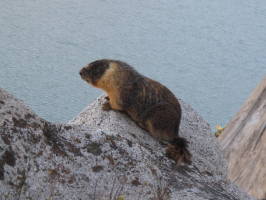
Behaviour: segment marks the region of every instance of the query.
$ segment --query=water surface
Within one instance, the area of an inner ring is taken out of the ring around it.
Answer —
[[[48,120],[58,122],[68,121],[78,114],[84,107],[95,99],[102,92],[86,84],[79,77],[78,70],[87,63],[100,58],[110,58],[123,60],[132,65],[143,74],[159,81],[171,89],[176,95],[190,104],[213,126],[217,124],[226,124],[257,84],[266,74],[266,1],[262,0],[171,0],[166,1],[158,0],[133,1],[129,0],[63,0],[46,1],[42,0],[0,0],[0,87],[4,88],[26,102],[38,114]]]

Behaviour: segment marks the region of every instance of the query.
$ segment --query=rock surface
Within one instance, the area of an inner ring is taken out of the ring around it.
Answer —
[[[228,177],[233,181],[258,199],[266,199],[266,76],[265,78],[252,93],[240,110],[233,118],[226,127],[223,133],[219,138],[221,143],[222,148],[229,163],[228,171]]]
[[[78,116],[67,124],[53,124],[40,118],[21,102],[0,88],[0,200],[36,200],[60,200],[64,199],[68,200],[105,200],[115,200],[119,197],[132,200],[144,199],[159,200],[164,199],[191,200],[216,199],[221,200],[246,200],[253,199],[243,192],[236,186],[225,179],[226,175],[226,163],[221,154],[220,148],[214,137],[210,133],[210,127],[190,106],[182,102],[183,114],[180,134],[190,141],[189,148],[193,155],[193,165],[176,167],[174,162],[164,156],[164,147],[137,126],[126,115],[113,111],[107,112],[101,111],[101,105],[104,100],[103,96],[89,106]]]

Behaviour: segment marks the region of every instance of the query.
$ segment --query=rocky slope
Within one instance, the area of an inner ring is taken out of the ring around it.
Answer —
[[[253,199],[225,179],[227,167],[219,146],[214,137],[210,133],[210,127],[190,106],[182,102],[183,116],[181,124],[181,135],[185,137],[190,141],[189,148],[193,155],[193,165],[176,167],[174,162],[164,156],[164,146],[159,143],[138,127],[125,115],[114,111],[103,112],[100,108],[105,98],[100,98],[86,108],[83,112],[70,122],[66,124],[54,124],[41,119],[20,101],[0,88],[0,200],[7,200],[48,200],[91,200],[141,199],[162,200],[170,199],[191,200],[215,199],[220,200],[244,200]]]

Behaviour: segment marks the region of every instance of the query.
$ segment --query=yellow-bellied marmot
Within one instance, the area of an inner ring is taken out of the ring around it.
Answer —
[[[103,89],[108,95],[107,101],[103,106],[103,110],[110,110],[111,109],[125,112],[141,127],[149,132],[154,137],[161,141],[166,141],[168,145],[166,152],[167,156],[175,160],[178,165],[180,162],[191,163],[191,155],[187,148],[187,142],[185,139],[178,136],[179,128],[181,117],[181,108],[178,101],[171,91],[161,84],[140,74],[129,65],[120,61],[103,59],[92,62],[80,70],[81,78],[95,87]]]

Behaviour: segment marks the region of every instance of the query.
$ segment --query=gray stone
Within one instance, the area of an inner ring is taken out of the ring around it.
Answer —
[[[123,196],[126,200],[143,199],[178,199],[182,200],[195,199],[220,199],[245,200],[252,199],[233,184],[226,180],[226,163],[221,153],[220,148],[214,136],[210,134],[210,127],[190,106],[181,101],[183,112],[180,134],[190,142],[189,149],[193,155],[193,164],[189,166],[185,165],[177,167],[174,162],[165,156],[165,147],[151,137],[124,114],[112,111],[106,112],[100,109],[105,98],[100,97],[75,118],[67,124],[56,124],[48,122],[40,118],[21,102],[0,88],[0,198],[5,200],[18,199],[26,200],[33,199],[44,200],[48,199],[57,200],[73,200],[77,199],[86,200],[90,199],[103,200],[113,200]]]

